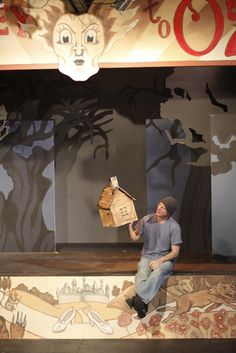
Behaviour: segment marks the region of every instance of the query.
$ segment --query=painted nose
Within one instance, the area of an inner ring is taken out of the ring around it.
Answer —
[[[75,53],[75,54],[79,56],[79,55],[83,55],[84,49],[85,49],[84,46],[80,45],[82,44],[77,44],[76,42],[76,44],[72,49]]]

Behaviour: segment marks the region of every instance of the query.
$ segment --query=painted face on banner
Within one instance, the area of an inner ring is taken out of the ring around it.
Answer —
[[[91,76],[97,73],[99,69],[98,62],[99,58],[104,50],[104,29],[99,19],[91,14],[85,14],[79,15],[66,14],[60,17],[56,23],[53,32],[53,44],[54,50],[59,59],[59,71],[67,75],[76,81],[85,81]]]

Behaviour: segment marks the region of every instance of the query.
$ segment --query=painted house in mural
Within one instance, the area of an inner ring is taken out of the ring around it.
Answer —
[[[98,205],[99,212],[102,222],[103,227],[118,227],[134,221],[138,219],[137,216],[134,204],[135,199],[130,194],[120,187],[118,182],[117,177],[110,177],[110,185],[104,188],[99,200]]]

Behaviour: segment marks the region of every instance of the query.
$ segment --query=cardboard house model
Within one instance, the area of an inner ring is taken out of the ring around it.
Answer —
[[[110,177],[110,185],[104,188],[99,200],[98,204],[97,204],[102,222],[103,227],[118,227],[129,223],[134,221],[138,219],[135,208],[134,203],[135,198],[134,198],[128,193],[119,186],[118,182],[117,177]]]

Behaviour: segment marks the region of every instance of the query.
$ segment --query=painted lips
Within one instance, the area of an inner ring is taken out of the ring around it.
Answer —
[[[80,66],[84,64],[85,60],[81,59],[78,59],[74,60],[75,65],[79,65]]]

